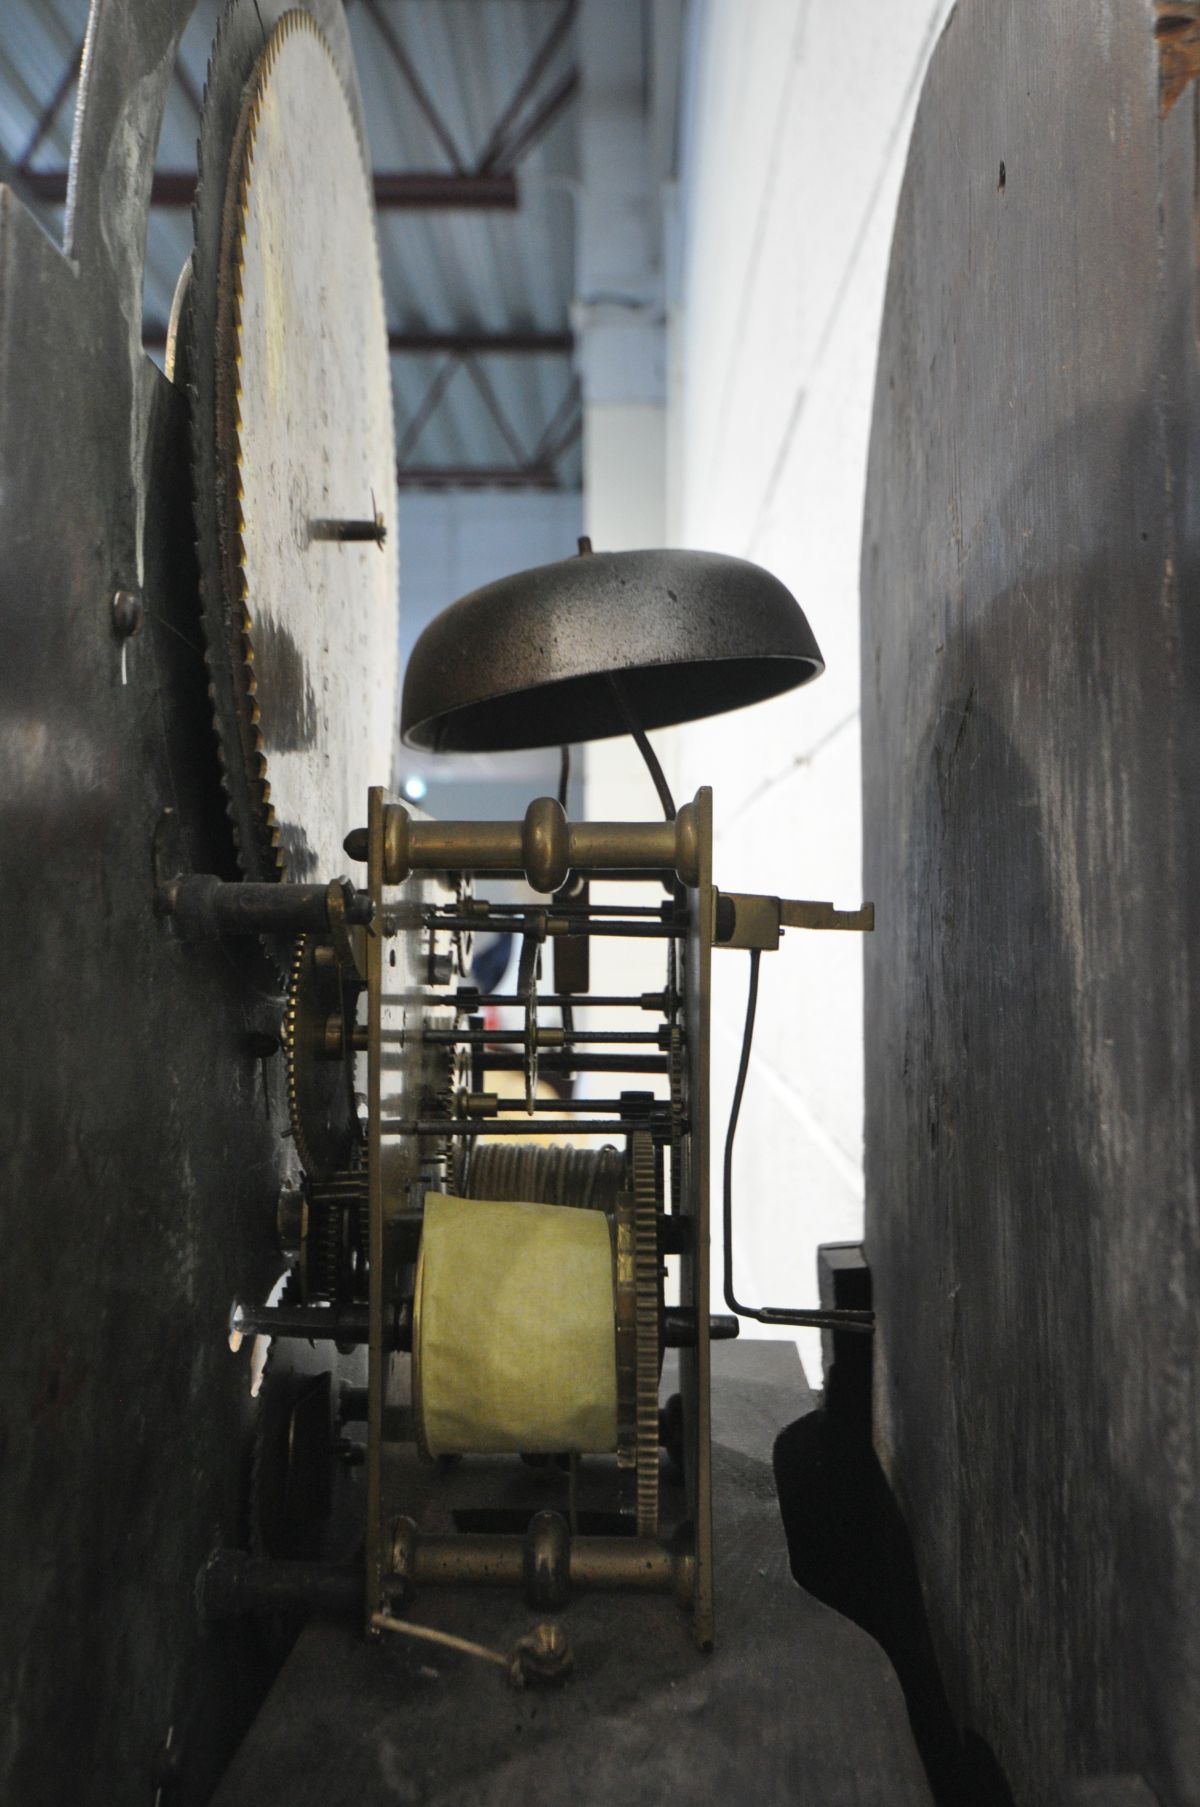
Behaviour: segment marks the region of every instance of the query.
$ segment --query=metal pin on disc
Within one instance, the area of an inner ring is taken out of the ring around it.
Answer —
[[[532,1114],[536,1096],[538,1076],[538,1049],[537,974],[540,948],[545,936],[545,912],[532,920],[527,918],[528,925],[522,939],[517,984],[518,995],[523,999],[525,1012],[524,1039],[526,1106]]]
[[[315,519],[310,524],[310,539],[337,542],[371,542],[382,548],[386,540],[386,523],[380,514],[371,519]]]

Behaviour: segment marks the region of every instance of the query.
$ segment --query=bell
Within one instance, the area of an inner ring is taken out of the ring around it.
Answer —
[[[825,666],[809,624],[794,597],[778,579],[752,563],[720,554],[672,549],[595,553],[541,566],[475,590],[445,609],[422,632],[410,657],[403,688],[402,737],[408,746],[442,752],[492,752],[585,742],[628,732],[629,722],[621,694],[643,728],[656,728],[707,717],[776,696],[819,675]]]

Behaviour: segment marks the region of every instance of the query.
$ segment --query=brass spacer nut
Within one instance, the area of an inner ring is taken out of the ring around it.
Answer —
[[[116,591],[112,599],[111,612],[113,630],[119,639],[127,639],[140,632],[143,625],[145,612],[141,591],[129,588],[121,588]]]
[[[679,808],[675,822],[676,847],[675,868],[679,878],[685,886],[697,886],[700,881],[700,840],[694,803],[688,801]]]
[[[555,798],[543,797],[533,801],[526,812],[522,832],[522,856],[528,881],[535,892],[550,893],[556,891],[566,879],[570,862],[570,833],[565,812]]]
[[[383,833],[383,872],[384,882],[390,885],[400,884],[408,876],[411,869],[409,842],[410,816],[401,804],[391,803],[384,806]]]
[[[393,1599],[410,1600],[415,1590],[418,1527],[411,1517],[401,1515],[392,1520],[388,1558],[388,1572],[385,1579],[385,1589]]]
[[[523,1567],[526,1596],[530,1604],[538,1610],[551,1610],[565,1606],[570,1594],[570,1533],[565,1520],[558,1512],[542,1511],[534,1515],[526,1532]]]

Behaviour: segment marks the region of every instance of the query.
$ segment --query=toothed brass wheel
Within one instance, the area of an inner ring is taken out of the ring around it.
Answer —
[[[366,1210],[367,1178],[365,1164],[336,1173],[326,1180],[307,1182],[308,1229],[300,1253],[299,1270],[305,1302],[343,1302],[366,1295],[366,1242],[364,1219]]]
[[[210,686],[229,811],[243,873],[254,880],[332,878],[342,867],[342,838],[360,816],[367,787],[390,779],[396,690],[395,491],[390,372],[369,170],[364,153],[347,43],[330,44],[307,9],[236,0],[224,13],[210,65],[201,135],[192,274],[187,287],[185,353],[178,361],[192,395],[194,504]]]
[[[661,1356],[659,1329],[660,1301],[658,1231],[659,1199],[658,1172],[653,1140],[648,1132],[636,1131],[631,1138],[630,1185],[618,1200],[616,1212],[616,1315],[618,1390],[618,1461],[620,1468],[633,1471],[638,1536],[655,1536],[658,1526],[659,1486],[659,1439],[658,1402]]]
[[[325,1181],[349,1164],[362,1139],[355,1094],[354,1022],[360,986],[344,979],[331,944],[307,935],[297,941],[289,978],[282,1030],[287,1077],[287,1095],[292,1138],[301,1165],[310,1181]]]

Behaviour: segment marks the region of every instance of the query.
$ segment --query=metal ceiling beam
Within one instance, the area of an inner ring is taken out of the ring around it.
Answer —
[[[556,463],[570,448],[581,440],[583,431],[583,411],[581,403],[574,416],[563,430],[553,438],[544,437],[543,441],[535,451],[534,458]]]
[[[181,57],[177,57],[175,71],[176,80],[198,122],[202,121],[203,111],[203,101],[202,96],[192,79]]]
[[[521,124],[516,123],[553,57],[567,38],[577,15],[577,0],[567,0],[492,131],[476,167],[468,167],[450,131],[377,0],[366,0],[366,8],[394,63],[450,161],[450,170],[373,172],[375,205],[382,210],[441,211],[514,211],[520,203],[514,167],[550,129],[579,91],[579,71],[571,67]],[[65,205],[70,175],[66,167],[32,170],[25,165],[42,142],[79,71],[82,43],[50,96],[17,167],[24,198],[41,206]],[[175,169],[154,172],[150,203],[157,208],[183,210],[192,207],[196,181],[195,172]],[[177,80],[194,110],[200,111],[200,98],[181,62],[176,69]]]
[[[60,107],[77,80],[81,66],[85,40],[81,37],[72,57],[64,67],[58,82],[48,98],[35,124],[28,142],[16,160],[16,167],[24,174],[28,174],[28,165],[53,125]]]
[[[506,153],[512,127],[554,56],[574,25],[578,9],[578,0],[565,0],[562,8],[501,115],[477,161],[476,168],[483,173],[499,167],[510,167],[514,159]]]
[[[510,173],[492,174],[394,171],[377,171],[373,174],[376,207],[397,209],[516,210],[519,198],[515,176]]]
[[[458,366],[458,359],[449,356],[435,373],[420,403],[399,439],[397,453],[397,469],[398,477],[405,467],[407,460],[415,449],[425,425],[438,406]]]
[[[57,244],[61,238],[61,225],[32,191],[27,173],[17,167],[0,147],[0,183],[9,187],[21,202],[34,216],[50,238]]]
[[[450,164],[452,174],[463,179],[482,179],[501,171],[510,172],[524,153],[543,135],[578,89],[578,71],[569,71],[555,90],[522,127],[515,123],[576,22],[579,0],[566,0],[495,123],[479,156],[471,162],[464,156],[445,117],[424,84],[414,62],[378,0],[363,0],[363,6],[398,72]]]
[[[539,107],[499,153],[505,170],[509,171],[543,138],[580,91],[580,77],[578,69],[573,67],[565,73],[555,88],[548,94]]]
[[[373,173],[376,207],[401,209],[516,210],[519,198],[515,177],[509,172],[498,174],[423,172],[377,172]]]
[[[572,372],[562,399],[533,452],[524,451],[486,376],[471,354],[450,353],[437,369],[417,409],[401,435],[397,448],[396,481],[400,489],[484,488],[562,490],[573,487],[560,480],[557,461],[579,440],[583,431],[578,379]],[[511,464],[420,465],[410,462],[427,423],[440,406],[454,374],[462,366],[513,456]]]
[[[389,331],[389,349],[394,353],[430,353],[441,352],[461,355],[545,355],[570,353],[574,347],[574,335],[570,330],[554,331],[513,330],[492,332],[480,330],[452,330],[445,331]]]
[[[510,490],[522,489],[559,490],[575,487],[562,482],[552,465],[517,465],[406,466],[396,468],[397,487],[403,490],[464,489],[490,488]]]
[[[557,331],[516,330],[492,332],[471,329],[438,331],[392,329],[389,333],[389,350],[394,355],[431,355],[448,354],[461,357],[471,355],[568,355],[574,348],[574,336],[569,330]],[[159,350],[165,347],[167,332],[163,322],[154,321],[144,324],[143,343],[146,349]]]
[[[374,175],[375,204],[380,210],[516,210],[519,190],[513,173],[484,174],[444,172],[376,171]],[[196,183],[195,172],[183,170],[158,170],[153,177],[151,204],[164,209],[186,210],[192,206]],[[65,203],[69,173],[65,168],[26,171],[21,178],[26,191],[41,204],[57,205]]]
[[[473,354],[462,356],[461,362],[506,446],[516,466],[523,467],[529,462],[527,453],[501,404],[489,379]]]
[[[466,175],[468,167],[446,122],[422,81],[411,59],[401,43],[391,24],[375,0],[364,0],[365,9],[382,39],[394,65],[400,73],[416,103],[448,158],[453,172],[459,175]]]
[[[578,376],[573,372],[562,398],[531,455],[530,463],[552,462],[577,437],[582,428],[582,403]]]

